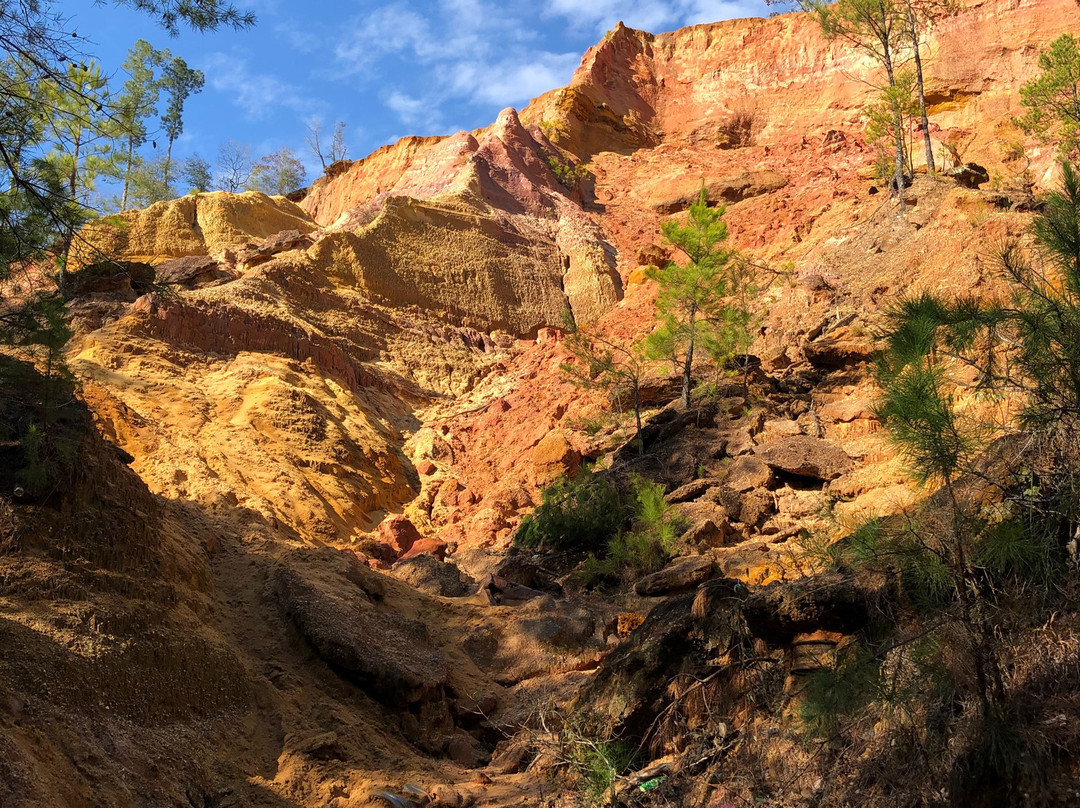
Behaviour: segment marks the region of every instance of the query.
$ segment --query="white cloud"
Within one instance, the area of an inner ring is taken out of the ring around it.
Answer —
[[[386,98],[385,103],[392,111],[396,113],[403,123],[414,126],[423,122],[429,107],[423,99],[413,97],[398,91],[393,91]]]
[[[576,27],[591,27],[599,31],[612,28],[620,20],[630,27],[657,33],[688,25],[746,16],[759,16],[768,12],[763,0],[669,0],[662,2],[655,0],[590,0],[586,3],[579,0],[547,0],[544,14],[564,18],[569,25]]]
[[[297,87],[269,74],[253,72],[246,60],[221,52],[209,54],[203,61],[211,87],[220,92],[232,95],[234,104],[244,110],[250,119],[264,119],[271,116],[278,110],[283,108],[307,116],[315,114],[325,106],[322,102],[312,98]]]
[[[341,80],[361,75],[396,85],[386,65],[406,63],[411,72],[422,66],[427,86],[396,90],[382,95],[386,107],[406,126],[423,126],[430,132],[448,102],[520,107],[539,94],[566,84],[580,61],[580,52],[559,52],[550,46],[551,38],[539,18],[566,26],[566,34],[605,30],[621,20],[631,27],[657,31],[718,19],[765,13],[764,0],[542,0],[429,0],[425,2],[391,0],[353,19],[332,49],[337,68],[332,75]]]
[[[450,82],[455,93],[478,103],[493,104],[505,106],[522,106],[535,96],[565,84],[580,62],[580,55],[575,53],[558,54],[544,51],[530,55],[529,59],[521,61],[511,58],[490,62],[475,61],[459,63]]]

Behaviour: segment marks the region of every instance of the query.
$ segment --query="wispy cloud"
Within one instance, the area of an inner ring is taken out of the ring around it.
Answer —
[[[259,120],[270,117],[278,110],[283,108],[305,116],[309,116],[320,112],[325,105],[304,92],[298,87],[282,80],[273,75],[253,71],[247,61],[233,55],[218,52],[210,54],[203,60],[213,90],[232,96],[233,103],[242,109],[250,119]]]
[[[764,0],[541,0],[420,0],[390,0],[353,19],[333,45],[334,76],[340,80],[385,80],[397,88],[380,96],[387,110],[406,126],[425,124],[429,129],[452,104],[523,106],[533,97],[567,83],[581,59],[577,48],[552,49],[550,35],[544,42],[539,32],[542,19],[549,30],[552,25],[564,26],[567,33],[602,32],[620,20],[635,28],[657,31],[714,20],[763,13]],[[397,71],[424,74],[423,83],[402,89],[394,80]]]
[[[561,17],[572,27],[591,28],[601,31],[621,21],[630,27],[657,32],[684,26],[736,17],[759,15],[765,10],[762,0],[621,0],[547,0],[542,13],[548,16]]]

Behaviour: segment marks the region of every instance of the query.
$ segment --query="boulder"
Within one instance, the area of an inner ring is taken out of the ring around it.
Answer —
[[[446,663],[421,622],[406,619],[399,613],[379,608],[367,598],[359,587],[348,589],[330,586],[291,567],[282,565],[271,574],[268,584],[270,594],[303,637],[327,665],[386,704],[401,707],[420,702],[441,700],[448,674]]]
[[[802,430],[799,424],[795,420],[788,418],[765,421],[762,432],[763,431],[766,441],[780,437],[788,437],[802,434]]]
[[[822,142],[821,151],[827,154],[834,154],[842,150],[847,144],[847,139],[844,133],[838,130],[828,130],[825,135]]]
[[[476,581],[460,571],[453,563],[442,561],[429,554],[420,554],[397,562],[391,569],[391,575],[428,594],[446,597],[461,597],[476,590]]]
[[[684,543],[692,547],[718,547],[723,545],[731,526],[725,518],[718,521],[709,517],[694,523],[684,534],[681,538]]]
[[[730,462],[724,482],[725,486],[737,492],[742,493],[755,489],[768,487],[773,481],[773,470],[768,464],[758,457],[749,454],[736,457]]]
[[[671,257],[671,248],[655,244],[649,244],[642,247],[638,248],[635,255],[639,265],[663,267],[667,264]]]
[[[353,165],[355,161],[344,159],[333,162],[327,166],[324,171],[326,179],[333,179],[347,172]]]
[[[710,205],[737,202],[779,190],[788,184],[788,180],[777,172],[769,170],[754,170],[705,181],[706,196]],[[676,178],[668,177],[657,183],[647,197],[647,204],[658,213],[670,214],[685,210],[699,198],[702,180],[691,176],[682,176]]]
[[[510,584],[514,584],[536,590],[561,595],[563,591],[554,574],[523,555],[508,555],[493,569],[494,575]]]
[[[788,645],[799,635],[823,631],[851,634],[867,626],[869,612],[866,593],[856,583],[852,576],[837,574],[825,574],[790,582],[775,582],[754,591],[745,601],[743,611],[748,627],[754,635],[774,647]]]
[[[422,537],[418,530],[409,518],[399,514],[386,519],[379,525],[379,532],[380,538],[400,555],[409,551],[415,542],[419,541]]]
[[[737,458],[752,453],[755,447],[754,441],[750,431],[743,429],[733,429],[721,433],[719,437],[723,440],[723,455]]]
[[[755,452],[758,458],[773,469],[781,472],[824,482],[836,479],[854,468],[854,462],[842,449],[824,440],[807,436],[793,436],[776,442],[756,447]]]
[[[230,277],[228,273],[221,269],[217,260],[209,256],[188,256],[172,259],[159,264],[156,268],[157,281],[162,284],[181,286],[185,288],[192,288]]]
[[[489,574],[480,581],[479,591],[491,605],[518,605],[539,597],[543,597],[545,593],[535,589],[510,582],[500,576],[493,574]]]
[[[715,570],[715,563],[710,556],[692,556],[675,560],[664,569],[641,578],[635,585],[635,590],[639,595],[652,597],[686,591],[696,587],[710,577]]]
[[[711,478],[704,478],[702,479],[694,480],[677,488],[665,496],[665,500],[670,504],[674,504],[692,501],[699,498],[712,487],[718,485],[719,481]]]
[[[873,412],[873,404],[868,400],[856,398],[844,398],[839,400],[827,403],[821,407],[820,414],[824,417],[830,418],[834,421],[840,423],[849,423],[856,420],[876,418]]]
[[[577,609],[568,613],[556,612],[548,612],[538,616],[522,619],[517,625],[516,629],[528,637],[546,646],[569,650],[578,650],[592,639],[596,629],[595,621],[585,610]]]
[[[253,266],[268,261],[277,254],[297,249],[306,249],[314,244],[314,237],[297,229],[292,229],[279,232],[257,243],[250,244],[236,253],[236,263],[240,265]]]
[[[976,189],[982,185],[990,181],[990,176],[986,168],[976,163],[965,163],[951,169],[947,172],[948,176],[952,177],[958,184],[965,188]]]
[[[562,476],[574,477],[580,467],[581,455],[570,443],[566,435],[558,432],[550,432],[533,448],[532,459],[537,482],[540,486]]]
[[[408,550],[401,555],[400,560],[407,560],[424,555],[430,556],[440,561],[444,561],[448,547],[446,543],[439,539],[435,538],[421,538],[414,541]]]
[[[732,515],[736,515],[738,520],[751,529],[761,529],[767,519],[776,513],[776,503],[773,495],[770,491],[757,490],[744,494],[739,501],[739,509]]]
[[[342,755],[339,743],[339,735],[335,732],[331,731],[304,739],[296,745],[294,751],[320,760],[341,759]]]
[[[502,775],[514,774],[524,772],[535,757],[537,752],[535,741],[526,733],[500,741],[495,749],[489,769],[493,774]]]
[[[869,339],[844,336],[818,338],[803,346],[804,357],[816,368],[827,370],[836,370],[869,361],[877,351]]]
[[[447,755],[456,763],[465,768],[474,768],[479,764],[482,752],[477,741],[466,733],[458,732],[451,737],[447,745]]]

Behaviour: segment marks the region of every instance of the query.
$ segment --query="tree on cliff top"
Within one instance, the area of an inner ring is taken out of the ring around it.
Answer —
[[[164,181],[166,186],[170,186],[171,153],[175,140],[183,133],[183,116],[185,103],[189,96],[201,92],[206,81],[202,71],[190,68],[182,57],[174,57],[164,68],[160,86],[167,94],[168,101],[166,111],[161,120],[162,125],[168,139],[168,143],[164,165]]]
[[[319,160],[324,171],[328,166],[346,158],[348,153],[344,137],[345,123],[341,121],[335,122],[329,142],[326,141],[321,123],[316,117],[308,121],[306,143],[312,156]]]
[[[125,211],[128,206],[128,194],[133,172],[140,158],[135,151],[146,142],[148,136],[145,121],[156,114],[160,88],[159,78],[156,74],[156,70],[171,59],[169,51],[156,49],[147,41],[140,39],[132,46],[122,67],[128,75],[116,104],[118,108],[117,122],[121,131],[120,136],[124,150],[123,184],[120,209]]]
[[[1058,38],[1038,58],[1043,74],[1021,88],[1021,99],[1028,112],[1016,121],[1025,132],[1047,139],[1054,134],[1058,137],[1062,156],[1066,158],[1080,155],[1080,48],[1074,35],[1066,34]]]
[[[253,167],[247,185],[249,190],[260,191],[269,195],[284,195],[302,188],[306,175],[306,171],[303,164],[291,149],[284,147],[277,151],[262,157]]]
[[[684,265],[669,261],[666,267],[652,270],[648,274],[659,283],[657,308],[660,324],[643,342],[647,355],[657,359],[668,359],[682,366],[682,404],[689,407],[695,351],[702,349],[719,364],[750,344],[749,325],[752,318],[747,303],[749,284],[746,267],[737,250],[723,246],[728,237],[727,224],[723,221],[724,207],[710,208],[704,185],[698,199],[690,208],[688,221],[684,226],[674,219],[662,223],[661,229],[668,242],[682,251],[688,259]]]

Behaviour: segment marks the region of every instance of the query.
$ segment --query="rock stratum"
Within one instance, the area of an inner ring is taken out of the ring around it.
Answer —
[[[993,189],[971,189],[939,177],[916,176],[900,219],[873,183],[874,152],[863,136],[871,64],[801,15],[724,22],[655,35],[619,27],[586,54],[570,83],[472,133],[402,140],[355,162],[337,164],[297,202],[256,194],[199,194],[113,217],[87,228],[68,361],[81,384],[87,464],[60,506],[0,501],[0,798],[2,806],[354,806],[410,782],[452,805],[542,805],[541,779],[507,762],[505,743],[483,779],[471,772],[539,701],[564,704],[579,691],[601,695],[618,659],[633,660],[636,645],[607,654],[605,624],[619,612],[648,611],[648,596],[691,589],[716,570],[753,588],[800,576],[785,563],[787,538],[824,523],[827,502],[840,520],[893,512],[919,495],[876,427],[867,368],[874,316],[904,291],[996,289],[984,245],[1023,232],[1031,219],[1013,150],[1020,86],[1036,75],[1038,50],[1080,23],[1075,0],[977,0],[933,30],[927,63],[931,126],[938,154],[978,162],[997,177]],[[625,603],[582,594],[567,602],[541,569],[502,553],[546,482],[610,451],[627,433],[596,394],[573,387],[559,371],[566,317],[618,338],[638,337],[651,327],[654,290],[641,268],[666,260],[658,223],[685,209],[704,183],[711,201],[727,203],[732,240],[757,263],[793,270],[760,280],[766,315],[754,350],[776,383],[764,409],[673,415],[660,383],[647,437],[664,451],[651,474],[665,482],[689,521],[700,559],[647,582]],[[677,595],[641,629],[646,637],[668,618],[684,629],[690,595]],[[1037,185],[1051,180],[1053,147],[1026,141]],[[621,707],[627,727],[644,718],[650,693],[633,691]],[[97,266],[90,246],[123,257],[122,271]],[[591,176],[563,184],[579,163]],[[784,642],[813,634],[802,624]]]

